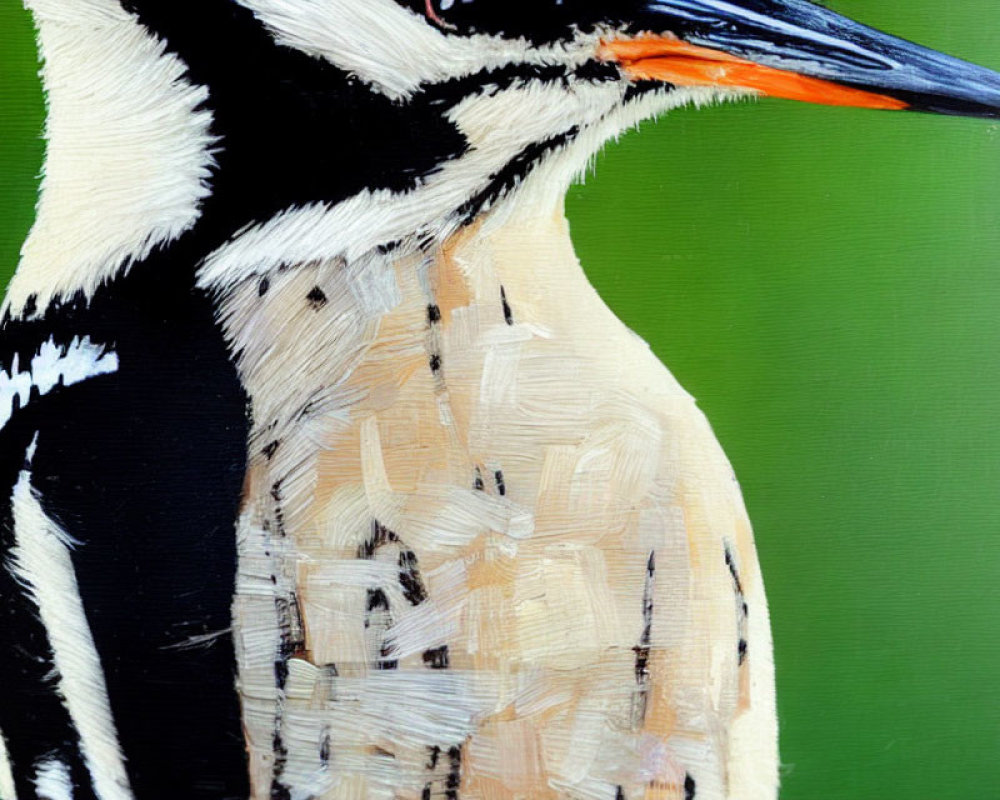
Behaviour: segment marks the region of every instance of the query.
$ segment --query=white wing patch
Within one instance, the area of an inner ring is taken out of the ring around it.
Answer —
[[[68,347],[60,347],[51,337],[40,348],[26,371],[21,371],[18,354],[13,357],[10,371],[0,370],[0,430],[4,427],[13,415],[16,399],[20,408],[24,408],[29,402],[33,388],[37,388],[40,395],[46,395],[59,385],[70,386],[96,376],[117,372],[120,360],[115,352],[106,352],[104,347],[93,342],[87,337],[74,337]]]
[[[73,800],[73,786],[70,771],[67,765],[55,759],[48,759],[38,764],[36,768],[34,783],[39,800]]]
[[[26,469],[21,472],[13,493],[12,505],[16,545],[10,553],[9,568],[33,599],[49,638],[58,679],[58,691],[80,738],[82,755],[99,800],[133,800],[109,703],[103,670],[84,610],[70,553],[74,543],[67,533],[46,515],[31,484],[31,472]],[[71,779],[65,764],[51,760],[38,765],[35,780],[39,797],[51,800],[70,800],[73,795]]]

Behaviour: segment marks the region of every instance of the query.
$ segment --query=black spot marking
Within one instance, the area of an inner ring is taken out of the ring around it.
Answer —
[[[388,657],[391,655],[391,648],[384,644],[380,651],[380,658],[376,663],[376,669],[382,671],[390,671],[398,669],[398,662],[399,661]]]
[[[440,371],[442,364],[442,360],[440,354],[433,354],[430,359],[429,364],[432,372],[436,372]]]
[[[364,626],[367,630],[372,626],[373,620],[378,622],[383,632],[391,625],[392,620],[389,601],[383,589],[376,588],[367,590],[366,613]],[[378,657],[373,659],[375,670],[395,670],[398,666],[398,661],[391,658],[392,649],[388,642],[382,641],[378,646]]]
[[[626,800],[626,795],[625,795],[623,787],[619,785],[616,790],[616,800]]]
[[[734,583],[737,592],[742,596],[743,592],[743,589],[740,577],[730,547],[726,544],[724,552],[725,561]]]
[[[263,297],[267,294],[270,289],[270,280],[268,277],[264,277],[259,281],[258,288],[258,296]]]
[[[429,758],[425,765],[426,770],[436,773],[427,782],[424,787],[422,797],[442,796],[448,800],[458,800],[462,779],[462,749],[459,745],[450,747],[445,751],[439,746],[429,747]],[[446,760],[441,757],[445,756]]]
[[[324,729],[320,742],[319,754],[320,762],[326,768],[330,763],[332,743],[331,742],[331,734],[329,729]]]
[[[273,737],[272,748],[274,759],[273,774],[270,792],[270,800],[291,800],[290,790],[279,781],[287,767],[288,750],[280,733],[276,731]]]
[[[414,552],[406,548],[396,534],[378,522],[374,520],[370,537],[358,547],[358,558],[373,560],[381,547],[392,545],[402,548],[398,556],[398,580],[404,597],[413,607],[427,600],[427,593],[420,574],[417,558]],[[365,628],[371,628],[375,623],[383,633],[392,625],[392,612],[388,595],[380,588],[371,588],[367,593]],[[392,647],[384,641],[379,646],[378,658],[374,660],[375,669],[396,669],[399,661],[389,658],[392,654]]]
[[[379,548],[389,543],[394,543],[399,541],[398,536],[392,531],[387,528],[377,521],[373,521],[371,536],[360,546],[358,552],[358,557],[364,559],[371,559]]]
[[[431,800],[432,794],[432,784],[426,784],[423,789],[421,796],[422,800]]]
[[[480,491],[485,491],[485,483],[482,474],[481,470],[477,467],[475,471],[474,489]]]
[[[696,796],[696,784],[694,778],[688,773],[685,778],[684,786],[685,794],[685,800],[695,800]]]
[[[429,304],[427,310],[429,323],[433,325],[441,321],[442,317],[440,308],[435,304]]]
[[[446,790],[445,794],[446,800],[458,800],[462,777],[462,748],[457,746],[450,748],[448,753],[449,761],[449,770],[446,782]]]
[[[329,302],[326,294],[319,286],[315,286],[307,295],[307,300],[312,308],[316,310],[322,309]]]
[[[400,553],[399,560],[399,580],[404,596],[411,605],[415,606],[424,602],[427,598],[427,593],[421,577],[417,558],[414,552],[408,550]]]
[[[273,459],[273,458],[280,446],[280,440],[274,440],[264,447],[262,451],[263,455],[269,460]]]
[[[494,474],[495,483],[499,494],[502,496],[506,496],[506,487],[504,475],[501,470],[497,470]]]
[[[633,704],[633,729],[640,729],[647,713],[650,677],[648,668],[651,649],[651,636],[654,606],[654,593],[656,568],[655,551],[651,551],[647,561],[642,604],[643,627],[637,644],[633,649],[635,656],[634,670],[636,687]]]
[[[509,304],[505,290],[505,289],[501,284],[500,291],[504,318],[507,325],[513,325],[513,317],[512,310]]]
[[[291,800],[291,794],[289,788],[275,780],[272,784],[270,795],[270,800]]]
[[[279,689],[283,689],[287,682],[289,671],[288,661],[284,659],[275,659],[274,668],[275,682]]]
[[[364,627],[369,630],[375,624],[381,636],[384,637],[385,631],[393,624],[390,604],[387,594],[380,588],[372,588],[367,591],[366,612]],[[359,546],[358,557],[364,559],[374,559],[377,552],[381,547],[399,543],[398,536],[377,521],[373,521],[371,536]],[[373,654],[372,661],[374,668],[378,670],[395,670],[398,666],[398,661],[391,658],[393,648],[384,639],[377,644],[377,654]]]
[[[270,795],[270,800],[291,800],[291,796],[290,789],[277,781],[276,779],[272,783]]]
[[[270,492],[271,497],[274,502],[274,517],[277,528],[277,534],[284,539],[287,535],[283,510],[282,485],[282,481],[279,480],[272,484]]]
[[[738,665],[744,665],[748,655],[748,622],[749,608],[744,596],[744,592],[741,580],[734,556],[728,544],[724,546],[725,559],[733,584],[736,600],[738,635]]]
[[[371,612],[378,610],[388,611],[390,607],[389,602],[387,597],[382,589],[368,589],[367,596],[366,611]],[[366,620],[365,626],[369,627],[370,622]]]
[[[450,655],[448,645],[437,648],[428,650],[423,653],[423,661],[430,669],[448,669],[450,666]]]
[[[292,593],[287,597],[275,597],[275,605],[279,637],[278,651],[274,666],[276,685],[279,690],[284,690],[288,674],[288,662],[295,655],[305,650],[301,613],[296,595]]]
[[[38,308],[37,302],[38,300],[37,294],[32,293],[26,298],[23,309],[23,315],[27,317],[31,317],[37,312]]]

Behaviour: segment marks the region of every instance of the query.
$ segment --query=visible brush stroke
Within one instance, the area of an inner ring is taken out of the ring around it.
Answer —
[[[636,688],[632,716],[632,725],[635,730],[640,729],[647,714],[650,678],[649,661],[651,650],[656,568],[655,551],[651,551],[647,560],[642,598],[642,628],[638,643],[633,649],[635,654],[635,674]]]
[[[45,514],[31,485],[31,471],[23,470],[15,487],[12,502],[16,546],[10,551],[8,567],[23,585],[34,601],[49,638],[56,675],[56,689],[63,701],[78,735],[83,758],[100,800],[133,800],[108,697],[103,668],[92,636],[79,590],[70,551],[77,544]],[[73,784],[68,765],[55,761],[47,761],[38,768],[36,785],[50,787],[53,800],[74,797]]]
[[[505,288],[501,286],[500,291],[503,316],[507,325],[513,325],[513,313],[506,294]]]
[[[609,138],[662,111],[769,92],[811,100],[997,116],[1000,79],[800,1],[645,0],[515,3],[438,0],[121,0],[28,0],[40,27],[50,101],[49,152],[40,214],[9,296],[2,325],[9,404],[0,433],[11,446],[0,473],[13,492],[34,432],[41,442],[31,472],[46,519],[70,521],[79,546],[65,542],[49,588],[43,569],[28,576],[39,597],[73,576],[105,680],[125,770],[140,800],[296,799],[331,796],[515,796],[665,792],[702,795],[774,800],[777,776],[776,722],[766,609],[741,498],[709,426],[687,394],[598,299],[579,268],[561,206],[567,189]],[[10,617],[0,631],[1,719],[19,795],[86,793],[95,736],[60,699],[54,668],[69,633],[34,604],[24,576],[0,570],[0,594]],[[107,342],[117,368],[68,392],[44,391],[21,371],[44,343],[83,342]],[[739,670],[719,670],[717,636],[729,637],[732,596],[736,596]],[[22,533],[7,508],[0,531],[5,559],[17,553]],[[732,585],[716,559],[723,546]],[[741,530],[731,546],[718,530]]]

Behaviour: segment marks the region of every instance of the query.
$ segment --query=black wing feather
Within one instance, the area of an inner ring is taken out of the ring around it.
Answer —
[[[206,296],[190,291],[191,280],[165,283],[150,270],[137,268],[87,302],[78,300],[33,321],[6,321],[0,339],[0,354],[21,353],[20,360],[50,338],[63,345],[85,335],[117,355],[118,370],[69,386],[59,387],[16,410],[0,434],[0,496],[10,496],[29,445],[38,434],[30,473],[44,511],[79,543],[71,553],[82,602],[105,674],[110,704],[134,794],[140,800],[246,800],[249,790],[230,629],[237,560],[235,527],[245,469],[248,425],[246,398]],[[0,728],[6,737],[22,800],[34,797],[26,764],[48,748],[78,751],[47,670],[45,631],[10,571],[3,570],[0,587],[5,623],[0,631]],[[4,506],[2,556],[10,552],[13,531],[7,502]]]

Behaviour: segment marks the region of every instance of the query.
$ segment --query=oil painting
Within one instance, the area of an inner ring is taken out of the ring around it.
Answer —
[[[1000,15],[988,2],[763,0],[113,0],[5,0],[0,19],[0,800],[951,800],[994,796],[1000,734],[998,545],[1000,263],[1000,58],[993,33]]]

